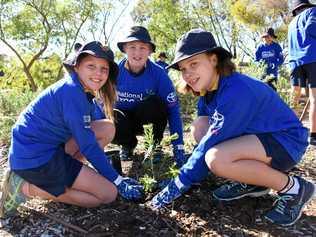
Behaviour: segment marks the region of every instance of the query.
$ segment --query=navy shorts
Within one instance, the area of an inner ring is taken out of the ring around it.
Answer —
[[[290,76],[291,85],[296,86],[302,87],[303,88],[307,86],[307,85],[311,88],[316,88],[316,61],[315,63],[305,64],[307,65],[302,65],[298,67],[293,70]]]
[[[30,183],[47,192],[56,197],[64,193],[66,189],[71,187],[79,174],[83,164],[79,161],[66,154],[63,147],[60,147],[51,159],[46,163],[38,167],[29,169],[21,170],[13,170],[15,173]]]
[[[263,133],[261,134],[256,134],[256,135],[264,147],[266,152],[267,156],[272,158],[271,165],[271,167],[277,170],[284,172],[286,172],[290,170],[298,164],[294,161],[285,149],[271,134],[272,133]]]

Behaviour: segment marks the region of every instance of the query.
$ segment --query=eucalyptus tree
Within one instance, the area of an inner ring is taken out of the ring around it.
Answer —
[[[18,1],[8,0],[0,0],[0,39],[15,55],[21,64],[29,85],[32,91],[36,91],[38,87],[31,70],[35,62],[45,55],[64,47],[64,57],[69,53],[83,24],[89,19],[93,19],[94,15],[97,10],[96,6],[92,0],[70,0],[66,1],[50,0],[22,0]]]

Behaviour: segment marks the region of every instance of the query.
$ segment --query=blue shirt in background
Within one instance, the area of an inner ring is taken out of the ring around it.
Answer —
[[[289,67],[291,71],[300,66],[303,65],[316,62],[316,7],[312,7],[305,10],[293,18],[289,26],[288,31],[289,56]]]
[[[273,42],[269,45],[264,43],[259,45],[256,51],[255,55],[255,59],[257,62],[262,61],[267,65],[266,74],[266,75],[270,75],[271,74],[275,77],[277,78],[278,74],[278,67],[283,64],[284,60],[284,59],[281,46],[277,43]]]

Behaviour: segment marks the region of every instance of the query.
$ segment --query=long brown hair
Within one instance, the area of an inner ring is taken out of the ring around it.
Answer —
[[[218,60],[216,67],[217,74],[218,72],[220,76],[228,76],[235,72],[236,70],[236,65],[232,62],[231,58],[227,57],[224,58],[220,55],[214,52],[206,52],[205,54],[208,56],[216,55]],[[178,91],[183,94],[192,93],[197,96],[201,95],[200,94],[200,93],[193,90],[184,80],[180,80],[180,81],[177,85]]]
[[[99,97],[102,99],[103,103],[103,107],[106,114],[113,122],[114,120],[114,115],[113,108],[115,103],[117,99],[116,88],[115,81],[114,81],[109,77],[107,81],[100,89],[98,93]]]

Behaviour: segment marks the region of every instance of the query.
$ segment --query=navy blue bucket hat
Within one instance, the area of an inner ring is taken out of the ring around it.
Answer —
[[[152,51],[155,52],[156,47],[154,43],[152,41],[150,35],[148,31],[145,27],[139,26],[134,26],[132,27],[131,27],[126,37],[119,42],[118,41],[117,45],[121,52],[125,53],[123,47],[125,43],[135,41],[139,41],[150,44],[152,48]]]
[[[267,32],[261,35],[263,36],[260,37],[265,37],[270,36],[276,39],[277,39],[277,36],[276,36],[273,28],[268,28]]]
[[[308,0],[294,0],[292,3],[292,8],[291,13],[292,11],[292,16],[296,16],[296,11],[300,9],[300,8],[307,7],[314,7],[316,6],[315,4],[311,4]]]
[[[173,68],[179,71],[178,63],[183,60],[187,59],[193,56],[206,52],[214,52],[218,58],[222,59],[227,58],[232,58],[232,54],[225,49],[217,45],[213,36],[210,32],[204,30],[199,28],[193,29],[184,34],[178,39],[175,50],[175,57],[172,63],[166,68]]]
[[[87,54],[98,58],[102,58],[106,60],[109,64],[110,68],[109,76],[110,80],[114,81],[115,82],[118,75],[118,65],[115,63],[114,58],[114,54],[112,50],[108,47],[107,46],[103,46],[100,42],[96,41],[92,41],[82,46],[77,52],[77,53],[73,59],[67,60],[63,63],[63,64],[68,71],[74,71],[74,67],[77,65],[79,56],[85,54]]]

